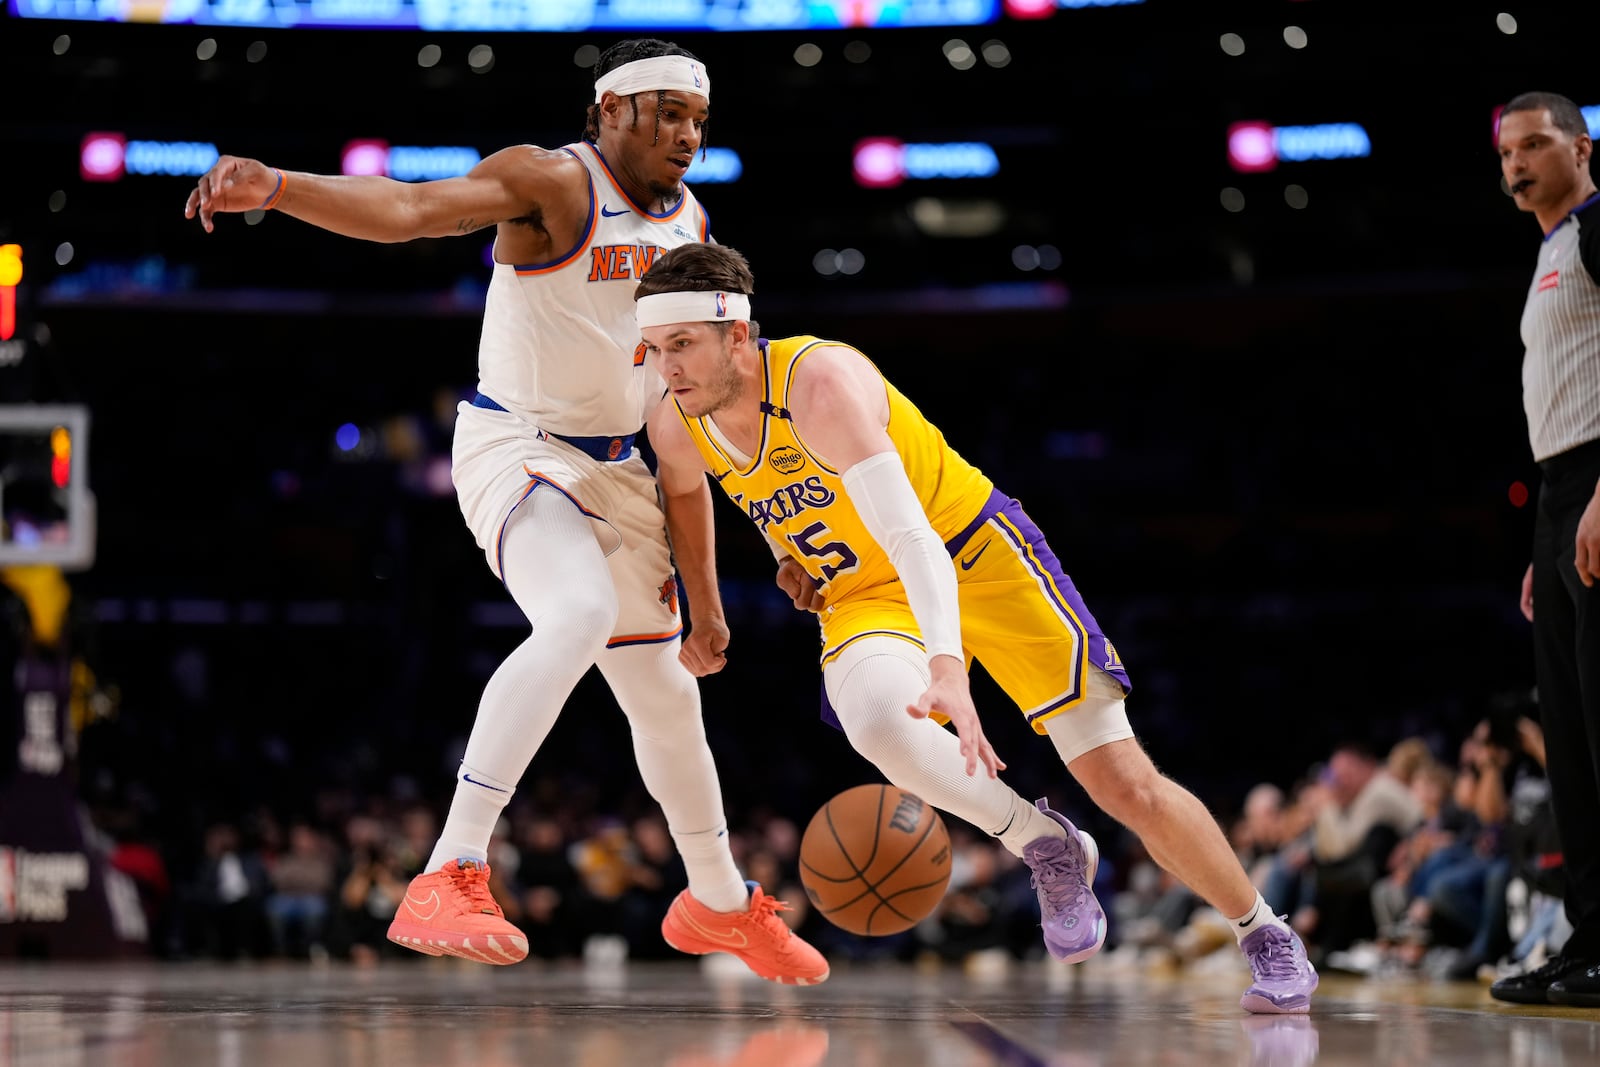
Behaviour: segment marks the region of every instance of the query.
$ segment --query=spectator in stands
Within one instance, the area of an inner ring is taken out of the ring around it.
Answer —
[[[389,943],[385,933],[409,880],[388,832],[381,820],[360,814],[347,820],[345,832],[347,849],[340,865],[337,899],[329,926],[329,950],[336,956],[369,966],[385,956],[412,956]]]
[[[297,822],[290,827],[288,850],[274,859],[267,872],[272,888],[265,902],[265,910],[272,933],[275,953],[299,959],[324,953],[329,907],[334,889],[334,862],[326,838],[307,823]]]
[[[1285,843],[1286,818],[1284,791],[1270,783],[1260,783],[1251,789],[1245,798],[1242,814],[1234,828],[1233,843],[1242,863],[1259,891],[1264,889],[1272,861]]]
[[[1292,918],[1295,929],[1325,952],[1346,948],[1359,938],[1371,938],[1375,931],[1370,895],[1397,843],[1421,821],[1421,809],[1407,788],[1391,775],[1363,744],[1352,742],[1338,746],[1318,780],[1303,793],[1303,801],[1312,818],[1309,846],[1292,846],[1284,851],[1273,879],[1275,889],[1308,871],[1315,889],[1312,903],[1301,903]]]
[[[263,956],[268,950],[263,902],[271,887],[265,865],[258,851],[244,846],[238,828],[230,822],[217,822],[207,829],[204,848],[205,857],[199,868],[194,895],[202,928],[197,932],[199,945],[205,954],[228,960],[242,956]]]
[[[581,948],[590,913],[587,893],[569,856],[569,847],[562,825],[556,818],[543,814],[517,818],[515,832],[520,851],[517,873],[523,911],[519,925],[528,937],[530,955],[545,959],[575,956]]]

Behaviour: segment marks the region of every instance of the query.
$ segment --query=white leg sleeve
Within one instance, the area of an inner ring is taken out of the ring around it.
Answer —
[[[886,637],[857,640],[849,651],[858,653],[824,666],[829,699],[853,747],[876,766],[892,784],[913,793],[939,809],[966,820],[984,832],[999,836],[1012,824],[1014,812],[1031,807],[1008,785],[983,773],[968,777],[956,734],[930,720],[913,720],[905,710],[926,688],[930,680],[924,654],[911,643]]]
[[[510,594],[531,623],[531,634],[497,669],[485,687],[461,764],[455,796],[428,867],[431,871],[447,860],[464,857],[483,859],[496,821],[574,687],[600,654],[613,631],[618,611],[610,573],[588,520],[563,495],[540,488],[523,504],[506,529],[504,547]]]
[[[661,807],[686,868],[690,892],[707,907],[721,911],[743,910],[749,896],[731,854],[718,773],[706,738],[697,681],[678,661],[679,640],[627,646],[603,650],[597,663],[629,721],[638,768],[646,788]]]

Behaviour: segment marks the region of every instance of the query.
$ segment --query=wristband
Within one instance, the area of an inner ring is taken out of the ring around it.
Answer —
[[[257,210],[272,210],[282,197],[286,188],[286,180],[284,172],[276,168],[272,168],[277,175],[277,183],[269,196]]]

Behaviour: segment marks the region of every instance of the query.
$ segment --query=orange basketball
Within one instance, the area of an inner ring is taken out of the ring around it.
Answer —
[[[801,880],[809,898],[820,914],[841,928],[860,935],[879,936],[905,931],[929,915],[943,898],[951,873],[951,849],[945,825],[936,810],[920,798],[891,785],[875,784],[853,787],[832,798],[813,816],[802,838],[799,856]]]

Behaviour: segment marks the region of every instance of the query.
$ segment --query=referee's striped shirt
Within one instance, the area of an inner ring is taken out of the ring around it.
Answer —
[[[1580,204],[1545,237],[1521,320],[1521,335],[1526,349],[1522,367],[1523,396],[1533,455],[1539,462],[1600,438],[1600,197],[1599,193]]]

